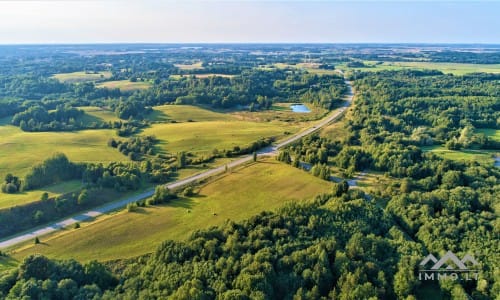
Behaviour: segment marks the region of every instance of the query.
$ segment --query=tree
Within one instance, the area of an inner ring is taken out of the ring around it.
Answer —
[[[184,168],[186,165],[187,157],[185,152],[181,152],[177,154],[177,167],[180,168]]]
[[[78,205],[84,205],[88,201],[89,197],[87,189],[83,189],[80,193],[77,200]]]
[[[44,192],[41,196],[40,200],[43,201],[47,201],[49,197],[47,192]]]
[[[347,193],[349,189],[349,185],[347,181],[346,180],[342,180],[341,182],[333,184],[333,195],[337,196],[338,197],[343,195],[343,194]]]
[[[35,237],[34,244],[40,244],[40,241],[38,237]]]

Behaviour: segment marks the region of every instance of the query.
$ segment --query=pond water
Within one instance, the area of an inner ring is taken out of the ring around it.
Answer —
[[[500,169],[500,156],[495,156],[495,162],[494,166],[497,167],[499,167]]]
[[[290,106],[293,112],[298,113],[307,113],[311,112],[305,105],[301,104],[294,104]]]

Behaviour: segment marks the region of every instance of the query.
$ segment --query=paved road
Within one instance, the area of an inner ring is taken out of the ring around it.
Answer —
[[[5,239],[0,239],[0,250],[29,240],[33,240],[38,236],[44,235],[74,224],[80,222],[93,218],[125,206],[129,203],[135,202],[149,197],[153,195],[154,190],[150,189],[140,194],[129,197],[123,200],[113,202],[53,224],[24,233]],[[345,96],[345,101],[344,105],[327,116],[313,126],[303,131],[276,145],[266,147],[257,152],[259,156],[270,155],[276,154],[277,150],[294,142],[318,130],[339,118],[344,112],[350,104],[354,96],[351,83],[347,81],[348,91]],[[166,185],[170,189],[178,188],[225,171],[226,166],[221,166]],[[226,164],[229,169],[243,164],[252,160],[253,156],[249,155]]]

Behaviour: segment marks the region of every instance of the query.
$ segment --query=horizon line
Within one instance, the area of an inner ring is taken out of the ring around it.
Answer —
[[[6,43],[0,42],[0,46],[27,46],[50,45],[143,45],[147,44],[162,45],[240,45],[477,45],[500,46],[500,42],[311,42],[291,41],[281,42],[277,41],[273,42],[249,41],[248,42],[238,41],[210,42],[206,42],[202,41],[198,42],[147,42],[143,41],[135,42],[123,41],[101,42],[97,41],[95,42],[32,42]]]

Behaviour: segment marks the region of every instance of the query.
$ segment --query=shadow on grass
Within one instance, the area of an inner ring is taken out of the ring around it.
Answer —
[[[166,114],[163,111],[155,110],[146,116],[147,119],[153,122],[169,122],[173,120]]]
[[[151,214],[151,212],[142,207],[136,207],[131,211],[130,212],[130,213],[134,213],[147,215]],[[150,206],[151,209],[154,206]]]
[[[191,209],[195,204],[194,200],[193,200],[189,198],[182,198],[184,197],[177,199],[170,202],[164,205],[167,206],[179,208]]]

